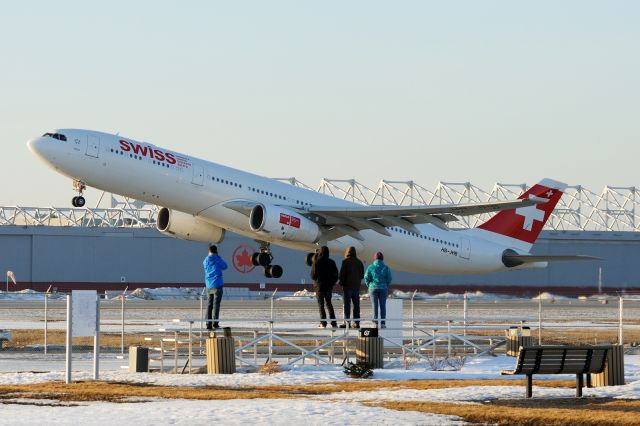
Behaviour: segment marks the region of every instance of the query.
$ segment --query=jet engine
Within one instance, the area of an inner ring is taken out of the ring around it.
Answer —
[[[284,241],[289,241],[309,243],[313,243],[317,242],[321,234],[319,226],[309,219],[294,211],[274,205],[264,204],[257,204],[251,211],[249,218],[251,231],[267,233]]]
[[[220,243],[224,239],[225,233],[224,229],[208,223],[192,215],[178,211],[167,209],[169,208],[161,208],[157,217],[156,227],[161,233],[169,235],[176,238],[193,241],[197,241],[211,243]]]

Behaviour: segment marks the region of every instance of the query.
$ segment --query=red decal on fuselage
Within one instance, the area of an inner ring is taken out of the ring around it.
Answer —
[[[143,147],[139,145],[135,144],[132,144],[132,146],[134,154],[145,156],[147,155],[148,147]]]
[[[280,213],[280,218],[279,222],[282,224],[290,225],[291,220],[291,216],[288,215],[283,213]]]
[[[128,142],[123,140],[120,140],[119,143],[122,150],[122,151],[129,152],[131,148]]]
[[[169,153],[165,153],[166,159],[166,161],[170,164],[176,164],[176,160],[173,155],[174,154]]]
[[[161,161],[165,161],[165,157],[162,151],[156,150],[154,150],[155,158],[156,160]]]

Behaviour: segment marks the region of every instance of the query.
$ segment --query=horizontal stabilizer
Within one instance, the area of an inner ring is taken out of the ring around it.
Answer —
[[[509,267],[513,267],[528,263],[544,262],[567,261],[598,260],[602,260],[601,258],[585,255],[531,255],[509,254],[503,254],[502,259],[504,264]]]

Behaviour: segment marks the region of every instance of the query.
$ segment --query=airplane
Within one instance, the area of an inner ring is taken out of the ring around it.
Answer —
[[[118,135],[79,129],[58,129],[27,141],[28,147],[34,155],[56,171],[72,179],[78,195],[72,198],[73,207],[83,207],[86,202],[82,192],[89,186],[161,206],[155,223],[160,232],[177,238],[214,244],[222,241],[227,230],[257,240],[261,249],[252,255],[252,264],[263,267],[266,278],[281,278],[284,269],[275,263],[270,244],[307,252],[306,263],[311,265],[315,249],[326,244],[333,255],[341,253],[349,246],[354,246],[362,258],[372,258],[378,250],[384,253],[386,263],[397,270],[429,274],[474,274],[546,267],[549,261],[590,260],[594,257],[577,255],[555,256],[530,255],[530,250],[568,185],[551,179],[544,179],[514,200],[481,203],[417,206],[362,205],[173,151]],[[496,211],[489,220],[472,229],[450,229],[447,224],[463,216],[474,215]]]

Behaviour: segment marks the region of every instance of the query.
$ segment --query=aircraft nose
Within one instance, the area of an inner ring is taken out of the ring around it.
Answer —
[[[37,137],[39,138],[34,138],[27,141],[27,145],[30,151],[34,153],[35,154],[39,152],[39,147],[41,144],[41,139],[43,138]]]
[[[46,156],[46,148],[45,150],[46,143],[45,138],[41,137],[37,137],[27,141],[27,145],[29,150],[37,157],[44,159]]]

